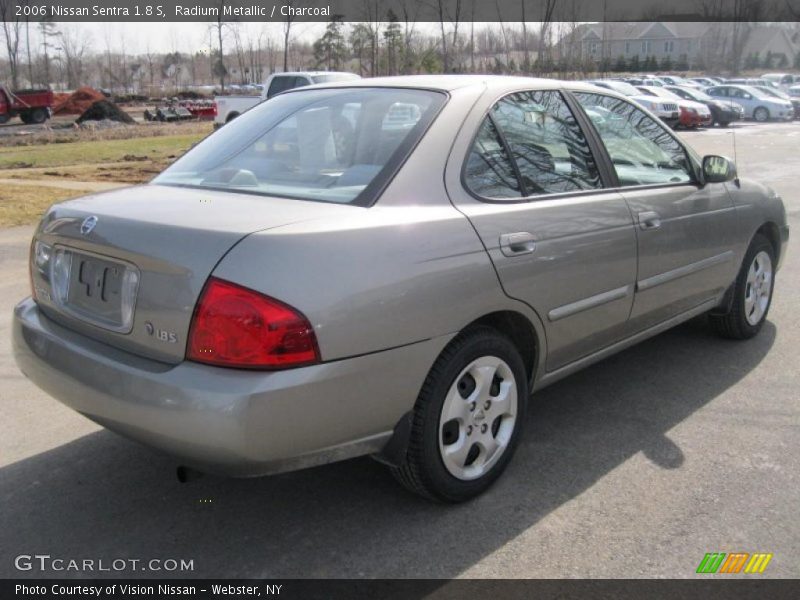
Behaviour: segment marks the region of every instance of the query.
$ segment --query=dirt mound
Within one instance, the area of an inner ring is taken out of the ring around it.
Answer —
[[[88,86],[85,86],[68,95],[60,94],[54,99],[53,114],[74,114],[81,115],[96,102],[105,99],[105,96],[100,92]]]
[[[79,124],[88,121],[98,121],[109,120],[122,123],[135,124],[134,120],[130,115],[108,100],[98,100],[90,105],[80,116],[75,122]]]

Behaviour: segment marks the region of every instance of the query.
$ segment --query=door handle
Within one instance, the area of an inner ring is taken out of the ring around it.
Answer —
[[[657,212],[651,211],[646,212],[642,212],[638,214],[639,225],[641,229],[646,230],[658,229],[661,225],[661,221],[660,216]]]
[[[501,251],[505,256],[516,256],[533,253],[536,247],[536,243],[533,234],[526,232],[515,232],[517,233],[503,234],[500,236],[499,243]]]

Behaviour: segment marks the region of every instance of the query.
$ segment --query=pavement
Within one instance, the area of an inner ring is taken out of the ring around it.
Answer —
[[[0,312],[6,315],[0,326],[0,577],[42,575],[14,570],[14,556],[39,553],[68,559],[167,558],[193,560],[193,571],[171,574],[196,577],[480,577],[484,578],[639,577],[691,578],[706,552],[767,552],[775,555],[762,577],[800,577],[800,368],[798,302],[800,295],[800,258],[798,254],[800,167],[800,123],[743,126],[680,134],[702,153],[732,154],[735,131],[740,174],[768,181],[786,199],[793,235],[783,270],[778,273],[770,318],[757,338],[743,343],[715,338],[702,319],[694,320],[591,367],[534,395],[522,444],[505,474],[489,492],[470,503],[454,506],[432,504],[403,491],[380,464],[366,458],[265,478],[240,480],[206,477],[182,485],[175,480],[175,461],[104,430],[41,393],[18,372],[9,354],[9,319],[14,303],[29,293],[26,262],[32,226],[0,230]],[[124,571],[110,575],[164,576],[170,573]],[[45,576],[76,575],[49,571]]]

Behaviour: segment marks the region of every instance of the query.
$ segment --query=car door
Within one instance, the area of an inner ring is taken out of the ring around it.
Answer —
[[[757,99],[756,99],[748,92],[739,88],[729,88],[728,95],[731,100],[743,106],[745,110],[745,114],[748,118],[752,118],[754,111],[760,104]]]
[[[587,112],[606,110],[612,116],[603,120],[592,119],[612,163],[618,180],[618,189],[627,201],[637,226],[638,248],[638,267],[633,308],[628,325],[631,334],[660,323],[720,296],[733,281],[738,266],[733,262],[737,212],[724,184],[698,184],[699,163],[670,130],[629,102],[600,93],[575,92],[574,96]]]
[[[494,103],[487,115],[482,111],[467,130],[466,154],[451,156],[447,174],[448,191],[455,206],[469,218],[488,251],[503,288],[508,295],[526,303],[539,313],[545,331],[547,348],[546,369],[554,370],[621,339],[631,307],[636,269],[636,242],[632,218],[622,195],[604,188],[604,181],[590,145],[578,121],[559,90],[513,92]]]

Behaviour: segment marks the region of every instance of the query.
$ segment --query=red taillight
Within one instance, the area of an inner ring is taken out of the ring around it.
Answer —
[[[214,117],[218,116],[218,109],[217,104],[218,103],[214,102],[212,104],[212,112]]]
[[[320,358],[314,330],[305,316],[281,302],[244,287],[212,277],[206,285],[198,302],[190,329],[187,350],[187,359],[220,366],[247,368],[279,368],[299,366],[318,362]]]

